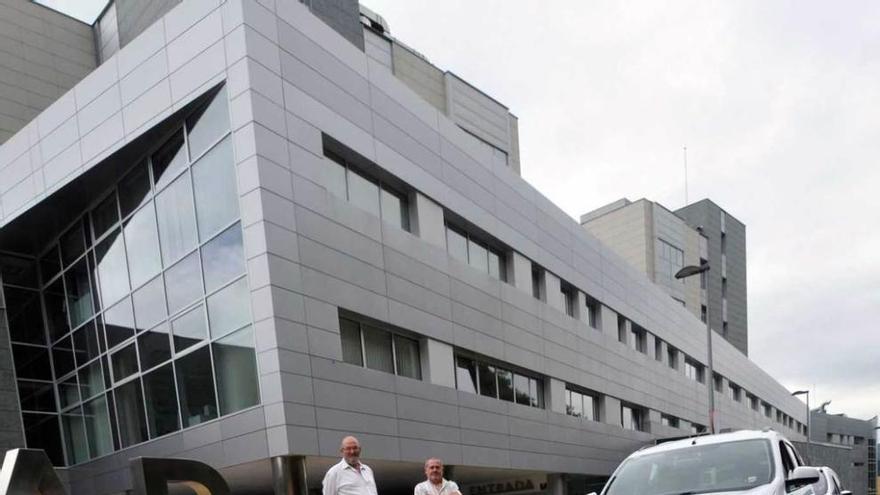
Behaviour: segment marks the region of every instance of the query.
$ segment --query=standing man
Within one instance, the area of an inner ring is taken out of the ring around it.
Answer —
[[[323,480],[323,495],[378,495],[372,470],[359,460],[361,449],[358,440],[352,436],[347,436],[342,440],[340,451],[343,458],[340,462],[332,466],[327,472]]]
[[[425,468],[426,481],[419,483],[414,490],[414,495],[461,495],[458,485],[454,481],[450,481],[443,478],[443,473],[444,469],[442,461],[437,458],[430,458],[425,461],[424,470]]]

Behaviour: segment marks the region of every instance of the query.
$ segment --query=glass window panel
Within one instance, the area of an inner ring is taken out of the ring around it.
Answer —
[[[46,314],[49,331],[50,340],[54,342],[68,332],[70,328],[67,317],[67,313],[64,288],[62,279],[59,278],[44,290],[44,300],[46,308]]]
[[[379,190],[378,185],[348,168],[347,175],[349,201],[356,206],[378,217],[380,215],[379,196]]]
[[[80,402],[80,389],[78,384],[76,375],[71,376],[58,384],[58,390],[60,405],[61,408],[65,408]]]
[[[119,220],[119,216],[115,191],[106,198],[91,212],[92,226],[94,237],[98,238],[115,225]]]
[[[214,354],[217,389],[221,416],[235,412],[259,403],[259,386],[252,327],[247,327],[217,341],[212,344]]]
[[[468,243],[468,250],[469,264],[481,271],[488,273],[488,250],[483,246],[469,238]]]
[[[596,421],[595,411],[595,407],[594,398],[589,395],[583,395],[583,411],[584,417],[592,421]]]
[[[81,394],[84,400],[94,396],[104,391],[104,382],[100,359],[79,370],[79,380],[81,388]]]
[[[215,147],[193,165],[192,170],[197,218],[201,240],[208,239],[220,229],[227,226],[239,216],[239,203],[236,182],[236,176],[230,137],[226,139]]]
[[[112,348],[134,335],[134,319],[130,299],[126,298],[121,302],[105,311],[103,315],[108,348]]]
[[[75,225],[68,230],[60,239],[59,244],[60,244],[62,261],[64,266],[68,266],[85,252],[86,246],[82,221],[77,221]]]
[[[217,417],[217,411],[210,357],[209,348],[205,346],[175,361],[177,380],[182,416],[183,427],[193,426]]]
[[[61,434],[57,415],[35,414],[22,413],[22,417],[26,442],[28,446],[38,446],[46,452],[53,466],[61,466],[65,465],[61,443]]]
[[[584,411],[583,406],[583,397],[580,393],[572,391],[567,391],[569,398],[569,414],[574,416],[579,417],[583,416]]]
[[[95,254],[98,276],[100,284],[103,306],[107,306],[114,303],[126,295],[130,290],[128,272],[123,239],[118,228],[96,246]]]
[[[79,463],[88,460],[88,446],[86,441],[85,426],[81,410],[77,409],[69,413],[62,414],[61,418],[63,427],[65,444],[67,448],[68,464],[70,465]]]
[[[50,383],[18,380],[18,392],[20,401],[21,409],[25,411],[32,411],[53,412],[57,411],[53,385]]]
[[[194,252],[167,270],[165,274],[166,292],[169,313],[173,314],[203,295],[198,253]]]
[[[336,161],[332,158],[324,161],[325,166],[324,171],[325,186],[330,193],[344,200],[347,200],[347,189],[345,176],[346,172],[345,167]]]
[[[627,406],[622,406],[621,411],[622,427],[625,429],[631,430],[635,429],[633,421],[633,412],[631,408]]]
[[[230,129],[226,88],[220,89],[212,99],[187,119],[186,124],[189,139],[190,155],[193,159],[198,156]]]
[[[540,383],[537,379],[529,378],[529,390],[530,404],[534,407],[543,407],[543,399],[542,395],[540,391]]]
[[[242,231],[240,225],[237,223],[210,241],[202,247],[202,261],[206,291],[210,292],[245,272],[245,264],[242,240]]]
[[[54,245],[39,261],[41,276],[41,280],[44,285],[61,271],[61,267],[59,249],[57,245]]]
[[[395,335],[394,339],[397,368],[397,374],[403,376],[421,380],[419,345],[418,341],[397,335]]]
[[[114,390],[121,446],[124,448],[148,440],[145,418],[144,405],[141,384],[139,380],[134,380]]]
[[[497,388],[496,369],[494,366],[481,362],[478,365],[478,370],[480,394],[488,397],[497,398]]]
[[[514,386],[516,398],[516,403],[528,405],[530,404],[529,386],[529,378],[519,374],[514,374]]]
[[[113,354],[111,358],[113,373],[113,378],[116,383],[138,372],[138,367],[136,345],[132,343]]]
[[[498,254],[491,250],[488,253],[488,257],[489,261],[488,266],[488,271],[489,275],[497,279],[501,280],[503,271],[501,262],[502,263],[501,259]]]
[[[161,253],[166,267],[194,248],[197,241],[197,236],[190,175],[183,174],[164,190],[156,196],[156,205]]]
[[[499,369],[497,371],[498,381],[499,399],[514,402],[514,394],[513,373],[507,370]]]
[[[67,304],[69,311],[71,325],[75,328],[93,316],[94,310],[92,303],[92,297],[88,263],[86,258],[82,258],[70,269],[65,274],[65,285],[67,293]]]
[[[383,330],[366,325],[362,325],[363,337],[366,362],[366,367],[372,369],[390,373],[394,373],[394,365],[392,351],[391,334]]]
[[[142,370],[147,370],[171,358],[170,344],[167,324],[162,324],[155,328],[145,332],[138,337],[138,348]]]
[[[169,183],[186,168],[188,162],[186,156],[184,139],[182,130],[177,132],[171,137],[152,155],[151,160],[156,191],[162,188]]]
[[[178,415],[178,407],[174,379],[173,365],[170,363],[143,376],[143,385],[147,408],[146,412],[149,432],[152,439],[178,430],[180,426]]]
[[[354,364],[359,366],[363,366],[363,360],[359,326],[357,322],[340,317],[340,327],[342,347],[343,360],[348,363]]]
[[[133,293],[132,298],[136,326],[137,332],[154,326],[158,323],[165,320],[167,313],[165,303],[165,296],[162,277],[157,277],[140,289]]]
[[[5,300],[6,312],[11,341],[45,345],[46,342],[39,291],[25,290],[3,285],[3,295]]]
[[[34,258],[9,254],[0,254],[0,275],[4,284],[9,284],[31,288],[39,288],[37,273],[36,262]]]
[[[90,452],[91,459],[93,458],[107,454],[113,451],[113,444],[110,421],[109,417],[106,396],[102,396],[85,403],[83,407],[86,431]]]
[[[106,397],[109,415],[110,427],[114,451],[120,449],[120,441],[117,421],[116,416],[117,412],[113,393],[109,393],[104,397]],[[105,366],[105,371],[108,369]]]
[[[207,300],[210,333],[213,338],[217,338],[246,325],[251,322],[250,309],[250,295],[246,277],[242,278],[211,296]]]
[[[13,344],[12,348],[15,364],[15,369],[17,378],[45,380],[52,380],[51,368],[49,362],[49,353],[46,347],[37,347]]]
[[[131,287],[138,287],[161,271],[162,264],[160,254],[156,217],[153,205],[149,204],[133,215],[125,224],[124,229],[125,243],[128,257]]]
[[[385,222],[408,231],[408,223],[405,215],[406,211],[405,204],[401,197],[383,188],[380,191],[382,218]]]
[[[459,355],[456,360],[456,374],[457,388],[460,390],[471,393],[477,393],[476,376],[476,366],[474,360]]]
[[[203,307],[201,305],[189,311],[188,311],[172,322],[172,330],[175,352],[179,352],[204,340],[207,336],[207,325]]]
[[[461,261],[467,263],[468,259],[467,241],[466,237],[447,226],[446,230],[447,250],[452,257]]]
[[[73,333],[73,342],[77,365],[79,366],[93,359],[99,355],[101,351],[99,346],[94,319]]]
[[[147,168],[146,162],[144,161],[133,168],[120,182],[118,186],[120,207],[123,219],[140,206],[145,204],[151,193],[149,174]]]
[[[75,368],[75,362],[71,337],[66,337],[55,344],[52,348],[52,355],[56,377],[64,376]],[[25,376],[25,378],[32,378],[34,377],[29,377]]]

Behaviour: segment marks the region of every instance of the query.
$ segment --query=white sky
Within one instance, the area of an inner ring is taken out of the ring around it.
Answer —
[[[789,389],[811,388],[811,406],[832,399],[829,410],[867,419],[880,412],[880,194],[880,38],[880,3],[869,1],[824,2],[816,0],[767,2],[763,0],[658,2],[654,1],[392,0],[363,0],[389,22],[392,34],[428,57],[437,66],[452,71],[507,105],[519,118],[522,176],[573,217],[622,197],[653,199],[674,210],[684,204],[683,145],[688,147],[689,201],[709,197],[747,225],[750,357]],[[106,2],[102,0],[43,0],[86,10],[74,15],[93,18]]]

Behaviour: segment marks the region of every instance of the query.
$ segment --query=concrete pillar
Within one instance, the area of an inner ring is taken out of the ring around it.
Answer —
[[[616,398],[608,396],[604,396],[601,402],[601,407],[600,409],[602,422],[617,426],[622,426],[621,417],[621,407],[620,400]]]
[[[411,195],[410,204],[414,206],[410,210],[410,223],[412,232],[427,242],[446,249],[446,238],[443,208],[438,204],[429,198],[420,193],[416,192]]]
[[[420,340],[420,356],[423,375],[423,379],[430,383],[455,388],[455,369],[453,347],[448,344],[428,338]]]
[[[546,270],[543,270],[543,284],[546,302],[550,306],[562,312],[565,312],[565,304],[564,297],[561,291],[560,278]]]
[[[646,353],[649,358],[653,360],[657,360],[656,348],[655,344],[656,342],[656,338],[653,334],[649,332],[645,332],[645,337]]]
[[[657,410],[652,409],[648,409],[648,415],[646,427],[646,431],[651,433],[658,432],[662,431],[662,427],[661,412]]]
[[[669,364],[668,350],[669,348],[667,342],[663,341],[661,341],[661,362],[666,366],[670,365]]]
[[[615,338],[617,338],[617,313],[607,306],[600,304],[600,310],[601,316],[600,320],[601,326],[601,331],[606,334]]]
[[[690,433],[691,427],[691,422],[683,419],[679,419],[679,429],[685,431],[685,432]]]
[[[632,341],[633,337],[631,334],[631,329],[632,322],[628,319],[622,319],[618,318],[616,322],[617,324],[617,331],[615,334],[620,342],[625,345],[628,346],[632,345]]]
[[[532,295],[532,280],[531,276],[532,270],[532,264],[530,260],[514,250],[511,256],[509,279],[516,288]]]
[[[565,495],[566,481],[564,474],[556,473],[552,473],[547,476],[548,487],[546,491],[547,495]]]
[[[589,317],[588,310],[586,304],[587,299],[585,294],[581,291],[577,291],[576,294],[577,295],[575,307],[575,318],[584,323],[589,325]]]
[[[549,378],[549,386],[547,389],[549,393],[549,397],[545,397],[545,404],[549,404],[549,409],[554,412],[565,414],[566,412],[566,401],[565,397],[566,391],[565,382],[554,378]]]
[[[273,495],[308,495],[308,485],[306,475],[305,458],[300,456],[279,456],[271,458],[273,485]]]

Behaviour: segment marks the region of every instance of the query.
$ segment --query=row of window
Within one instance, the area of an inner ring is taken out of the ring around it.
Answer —
[[[456,389],[497,399],[544,409],[544,402],[543,379],[513,370],[501,365],[495,364],[487,360],[475,358],[467,355],[456,355]]]

